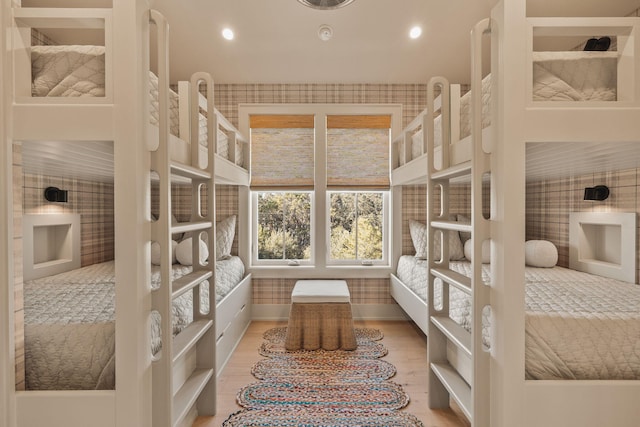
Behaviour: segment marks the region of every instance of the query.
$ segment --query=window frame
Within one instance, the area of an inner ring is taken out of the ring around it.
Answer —
[[[391,192],[388,190],[369,190],[347,189],[341,189],[339,190],[326,190],[326,197],[327,214],[328,223],[326,229],[326,239],[327,245],[326,260],[328,266],[376,266],[385,266],[389,265],[389,251],[390,253],[389,238],[391,225],[389,203],[390,205]],[[330,211],[331,205],[330,198],[333,193],[378,193],[382,194],[382,203],[383,226],[382,241],[383,255],[381,260],[365,260],[361,259],[347,260],[331,259],[331,229],[330,224],[331,216]]]
[[[250,136],[250,115],[296,115],[311,114],[315,115],[314,172],[314,187],[312,191],[313,205],[311,238],[313,242],[311,263],[303,263],[294,266],[282,261],[257,262],[257,198],[253,194],[262,190],[242,187],[239,192],[239,216],[242,224],[248,225],[244,232],[239,227],[239,255],[246,262],[248,272],[259,278],[377,278],[386,277],[393,272],[402,247],[401,221],[396,219],[400,217],[401,207],[401,189],[392,187],[387,191],[385,217],[385,229],[386,237],[384,262],[367,265],[360,263],[330,263],[329,243],[330,225],[328,206],[326,178],[327,153],[326,130],[327,115],[391,115],[390,141],[395,140],[402,130],[402,104],[239,104],[238,109],[239,130],[243,133]]]
[[[314,230],[315,214],[314,204],[315,194],[313,190],[251,190],[251,223],[253,231],[252,236],[252,265],[259,266],[313,266],[316,255]],[[258,198],[260,193],[309,193],[311,209],[310,216],[310,243],[311,251],[310,258],[306,260],[274,259],[259,259],[258,243]]]

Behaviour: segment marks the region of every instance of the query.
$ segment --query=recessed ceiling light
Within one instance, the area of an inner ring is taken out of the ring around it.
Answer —
[[[411,39],[416,39],[420,37],[422,33],[422,31],[421,27],[417,26],[415,26],[410,30],[409,35]]]
[[[318,30],[318,34],[319,38],[323,41],[327,41],[331,39],[333,34],[333,30],[331,29],[333,28],[328,25],[324,24],[320,26]]]
[[[234,32],[229,28],[224,28],[222,32],[222,36],[227,40],[233,40],[234,38]]]

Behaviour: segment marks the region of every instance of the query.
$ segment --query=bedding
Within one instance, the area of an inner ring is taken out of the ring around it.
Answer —
[[[62,45],[60,46],[31,46],[32,76],[32,97],[105,97],[105,46],[81,45]],[[149,72],[150,114],[150,123],[157,126],[159,120],[158,103],[158,78],[153,72]],[[175,91],[170,90],[169,101],[169,111],[170,133],[179,138],[179,97]],[[217,154],[224,158],[229,160],[229,137],[219,129],[217,143]],[[207,147],[207,120],[205,115],[199,114],[199,143],[203,146]],[[236,144],[236,158],[239,165],[243,165],[243,154],[241,145]]]
[[[617,97],[617,52],[596,52],[572,51],[570,52],[533,52],[533,101],[615,101]],[[460,98],[460,140],[471,134],[470,106],[472,93],[468,92]],[[482,81],[482,129],[491,125],[490,105],[491,93],[491,76],[487,75]],[[412,137],[412,160],[423,154],[423,131],[418,131]],[[442,144],[442,131],[441,116],[434,118],[434,139],[436,147]],[[402,144],[399,144],[398,150],[403,150]]]
[[[70,45],[72,46],[31,46],[32,72],[32,96],[92,97],[105,97],[105,50],[103,46]]]
[[[526,328],[525,341],[525,374],[527,379],[640,379],[640,286],[560,267],[549,268],[525,267],[526,286],[525,291]],[[426,290],[428,262],[411,256],[401,256],[398,265],[398,278],[419,297],[426,301]],[[451,318],[470,331],[471,305],[469,296],[450,286],[450,296]],[[467,276],[471,276],[471,264],[467,262],[450,262],[451,269]],[[488,319],[483,316],[483,340],[488,343]],[[489,265],[482,265],[483,280],[489,281]],[[442,285],[436,282],[435,298],[440,298],[438,290]]]
[[[115,382],[115,363],[114,359],[115,339],[115,261],[110,261],[55,275],[24,282],[25,351],[26,386],[28,390],[54,390],[113,389]],[[244,265],[238,256],[216,262],[216,304],[220,302],[244,277]],[[192,322],[192,293],[188,292],[174,300],[172,308],[173,320],[173,335],[177,334]],[[158,318],[152,324],[152,352],[156,353],[160,348]],[[172,269],[172,278],[176,279],[191,272],[192,267],[175,264]],[[208,282],[204,281],[200,289],[204,309],[208,310]],[[160,267],[152,266],[151,281],[156,288],[160,280]]]

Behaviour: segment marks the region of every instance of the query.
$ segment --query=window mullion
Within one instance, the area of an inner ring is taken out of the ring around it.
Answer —
[[[286,241],[286,226],[287,210],[287,206],[286,199],[283,203],[282,220],[282,242],[283,260],[287,260]]]
[[[330,226],[327,199],[327,134],[326,123],[327,117],[326,112],[318,111],[315,117],[315,154],[314,158],[315,164],[315,180],[314,184],[315,202],[315,220],[313,226],[313,233],[315,256],[315,263],[317,267],[321,268],[325,267],[330,256],[330,247],[329,232]]]
[[[358,223],[359,215],[359,197],[360,193],[356,193],[355,196],[355,216],[354,220],[355,230],[355,261],[359,260],[359,221]]]

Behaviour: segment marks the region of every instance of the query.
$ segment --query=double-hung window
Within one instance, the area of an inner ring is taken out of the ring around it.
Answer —
[[[328,115],[326,122],[327,181],[329,250],[327,264],[387,264],[388,228],[389,151],[391,119],[389,115]]]
[[[314,115],[257,115],[251,117],[251,129],[252,177],[251,181],[253,214],[253,264],[307,264],[312,261],[314,253],[312,234],[314,172]]]
[[[390,209],[389,151],[392,123],[399,121],[399,106],[318,105],[310,104],[302,106],[247,106],[248,112],[245,118],[251,139],[251,258],[253,266],[277,266],[308,265],[322,269],[334,266],[390,265]]]

